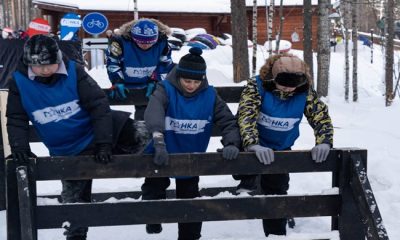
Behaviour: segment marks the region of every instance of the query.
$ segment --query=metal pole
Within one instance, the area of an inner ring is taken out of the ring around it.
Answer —
[[[370,45],[371,51],[371,65],[373,62],[373,43],[374,45],[373,40],[373,35],[374,29],[372,29],[370,30],[371,36],[371,47]]]

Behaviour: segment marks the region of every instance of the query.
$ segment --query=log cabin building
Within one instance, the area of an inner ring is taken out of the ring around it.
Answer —
[[[159,20],[171,27],[176,27],[184,29],[196,28],[200,27],[206,29],[208,33],[219,36],[223,33],[231,33],[231,23],[230,0],[204,0],[200,1],[188,0],[148,0],[144,1],[138,0],[139,17],[154,18]],[[103,14],[108,18],[109,24],[108,29],[114,29],[133,19],[133,0],[104,0],[98,1],[76,0],[33,0],[34,7],[40,10],[40,16],[48,20],[54,32],[57,32],[60,20],[67,12],[74,12],[82,17],[91,12],[99,12]],[[303,29],[303,0],[289,0],[284,2],[283,11],[284,21],[282,39],[291,41],[293,49],[302,49]],[[258,36],[258,43],[263,44],[267,40],[266,11],[265,1],[258,0],[257,20]],[[317,1],[313,0],[313,16],[312,20],[313,44],[313,48],[316,49],[317,31],[318,18],[317,13]],[[253,1],[246,0],[248,24],[248,35],[251,39],[252,25],[252,5]],[[279,6],[275,6],[273,24],[273,34],[279,32]],[[295,31],[299,34],[299,42],[292,42],[291,35]],[[79,33],[80,38],[92,37],[81,29]],[[171,3],[167,6],[164,6],[166,2]],[[274,1],[278,5],[280,1]],[[203,6],[212,6],[206,8]],[[175,4],[180,2],[183,4]]]

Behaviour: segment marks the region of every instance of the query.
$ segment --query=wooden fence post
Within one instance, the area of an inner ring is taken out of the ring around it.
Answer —
[[[0,210],[5,210],[6,208],[6,193],[5,184],[6,180],[5,173],[5,157],[9,155],[10,153],[9,149],[8,138],[6,128],[6,118],[5,116],[8,91],[4,90],[1,90],[0,93],[0,148]]]
[[[34,209],[37,205],[32,204],[34,199],[36,198],[36,194],[32,194],[33,192],[31,188],[30,182],[31,182],[29,178],[31,174],[28,174],[28,170],[27,166],[18,166],[16,170],[17,183],[18,187],[19,208],[20,212],[21,232],[21,240],[36,240],[36,227],[34,224]]]
[[[5,210],[6,208],[6,187],[5,181],[6,183],[5,170],[5,161],[2,137],[1,131],[3,130],[0,127],[0,211]]]
[[[354,199],[350,184],[351,176],[351,149],[342,151],[340,171],[338,180],[342,198],[341,209],[339,215],[338,222],[338,226],[341,240],[365,240],[365,235],[363,225],[361,220],[361,216],[358,210],[355,199]]]
[[[6,191],[7,209],[7,216],[6,214],[7,222],[7,240],[21,240],[20,225],[19,201],[18,196],[18,190],[16,174],[16,167],[14,161],[8,160],[6,163],[6,175],[7,187]]]

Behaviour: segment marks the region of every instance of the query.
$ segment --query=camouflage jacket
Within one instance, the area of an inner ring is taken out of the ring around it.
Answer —
[[[243,143],[243,147],[259,143],[257,124],[257,120],[261,105],[261,97],[258,91],[255,78],[248,79],[248,83],[241,95],[238,112],[238,122]],[[306,100],[306,106],[305,104],[304,114],[314,131],[316,144],[326,143],[332,146],[333,144],[333,126],[328,112],[328,108],[318,97],[316,92],[311,88],[309,88]]]

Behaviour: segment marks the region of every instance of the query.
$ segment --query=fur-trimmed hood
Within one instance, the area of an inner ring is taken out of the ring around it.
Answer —
[[[275,62],[282,57],[295,57],[293,54],[285,53],[281,54],[274,55],[268,58],[263,66],[261,67],[260,72],[260,79],[262,80],[264,88],[267,90],[271,90],[275,89],[274,78],[272,71]],[[304,62],[305,66],[305,71],[304,75],[305,75],[307,80],[307,84],[297,88],[294,92],[301,92],[308,91],[311,86],[313,85],[313,81],[311,76],[310,73],[309,68]]]
[[[119,28],[120,32],[120,35],[126,39],[132,39],[130,32],[131,30],[132,25],[133,25],[138,21],[142,19],[137,19],[139,20],[133,20],[124,24]],[[172,32],[170,28],[169,27],[158,20],[150,18],[145,18],[157,24],[159,32],[159,36],[162,35],[167,36],[171,34]]]

